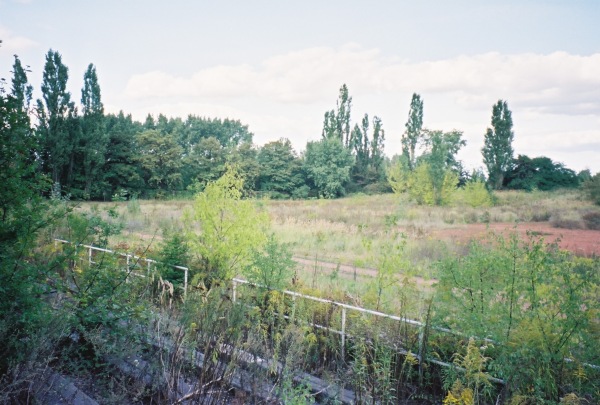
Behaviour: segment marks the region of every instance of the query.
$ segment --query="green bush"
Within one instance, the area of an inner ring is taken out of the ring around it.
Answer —
[[[182,286],[184,283],[184,271],[173,267],[174,265],[188,267],[190,260],[190,249],[185,236],[180,233],[175,231],[176,232],[165,232],[165,236],[159,248],[158,259],[160,261],[159,270],[162,278],[171,282],[176,286]]]
[[[474,208],[479,207],[488,207],[492,205],[492,198],[483,181],[475,181],[466,183],[463,189],[458,191],[456,197],[455,201],[461,202]]]
[[[597,173],[590,179],[584,183],[583,188],[588,198],[596,204],[600,206],[600,172]]]
[[[538,401],[557,401],[571,387],[577,386],[577,396],[589,395],[598,399],[597,372],[593,370],[585,370],[591,374],[588,380],[579,380],[571,363],[565,363],[564,358],[574,359],[576,364],[584,362],[595,364],[600,355],[597,343],[597,316],[600,306],[597,297],[600,273],[600,260],[579,258],[558,249],[556,245],[548,246],[544,240],[531,238],[522,241],[516,234],[509,239],[499,237],[473,244],[465,257],[443,260],[439,269],[439,282],[436,295],[436,323],[461,332],[466,335],[491,338],[496,342],[494,352],[489,364],[495,375],[505,379],[512,395],[526,395]]]

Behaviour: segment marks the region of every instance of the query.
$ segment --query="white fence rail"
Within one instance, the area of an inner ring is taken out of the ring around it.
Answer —
[[[310,325],[317,328],[324,329],[341,336],[341,353],[343,354],[345,350],[347,334],[346,328],[347,324],[347,311],[353,311],[399,322],[421,329],[419,340],[419,353],[416,354],[412,353],[419,361],[423,360],[446,367],[455,367],[454,365],[431,358],[424,358],[422,351],[423,329],[426,327],[425,323],[419,321],[351,305],[317,297],[302,294],[292,291],[284,290],[280,293],[291,296],[294,301],[299,298],[335,306],[341,308],[341,330],[337,330],[330,327],[309,322]],[[161,263],[155,260],[125,253],[121,253],[106,249],[89,245],[76,245],[88,249],[88,258],[89,264],[94,264],[92,252],[97,251],[126,257],[128,269],[132,259],[136,261],[146,261],[148,268],[148,273],[152,263],[156,264]],[[237,287],[239,284],[244,285],[249,285],[264,289],[264,286],[241,279],[237,278],[232,278],[232,301],[236,303],[237,297]],[[469,335],[443,327],[430,326],[431,329],[440,332],[462,337],[469,337]],[[169,265],[173,268],[184,271],[184,298],[187,294],[189,270],[186,266]],[[600,366],[583,362],[582,365],[596,370],[600,370]],[[481,338],[477,337],[477,339],[489,343],[498,344],[494,340],[486,338]],[[60,239],[54,239],[56,243],[73,244],[72,242]],[[503,380],[491,377],[490,380],[497,383],[504,384]],[[575,360],[568,358],[564,358],[565,362],[571,362]]]
[[[125,257],[126,259],[127,268],[129,269],[132,261],[137,262],[144,261],[147,265],[148,274],[150,272],[152,264],[160,264],[160,262],[152,259],[126,253],[116,252],[108,249],[82,244],[75,244],[69,241],[55,238],[55,244],[58,243],[69,244],[84,248],[88,250],[88,263],[91,265],[96,263],[93,260],[93,252],[95,251]],[[184,285],[183,287],[184,297],[187,295],[189,270],[187,267],[175,265],[168,265],[171,267],[184,272]]]

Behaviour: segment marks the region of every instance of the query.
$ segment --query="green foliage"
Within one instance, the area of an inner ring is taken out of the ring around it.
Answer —
[[[234,168],[230,167],[220,179],[207,185],[204,191],[196,196],[192,210],[186,213],[187,238],[193,253],[198,254],[204,265],[205,275],[208,281],[213,280],[225,280],[230,279],[240,272],[251,260],[253,250],[259,249],[267,241],[266,228],[268,224],[268,216],[263,212],[258,211],[252,200],[242,200],[243,180]],[[197,235],[193,227],[196,224],[200,226],[200,235]]]
[[[408,158],[408,166],[411,170],[415,168],[416,162],[416,147],[423,137],[422,129],[423,127],[423,101],[419,94],[413,93],[411,101],[410,109],[407,123],[405,125],[406,129],[401,139],[402,145],[402,154]]]
[[[23,67],[21,62],[17,55],[15,55],[15,61],[13,65],[13,76],[12,81],[11,94],[14,98],[16,102],[16,108],[25,111],[29,109],[32,96],[33,87],[28,83],[27,70]]]
[[[105,124],[108,140],[106,150],[105,161],[102,170],[103,175],[102,182],[102,196],[105,200],[109,199],[121,189],[136,191],[141,191],[143,186],[142,172],[137,160],[136,133],[141,132],[141,124],[134,122],[131,115],[126,116],[122,111],[117,115],[108,114],[105,118]]]
[[[322,134],[323,139],[336,139],[346,147],[348,147],[350,138],[350,121],[352,97],[350,97],[346,84],[343,84],[339,91],[339,97],[337,101],[337,111],[332,110],[325,113]]]
[[[191,154],[185,157],[184,168],[186,175],[186,181],[196,185],[197,189],[202,190],[209,182],[213,182],[222,176],[226,169],[227,150],[222,147],[217,138],[213,137],[202,138],[194,148]]]
[[[137,159],[141,167],[144,171],[147,184],[157,189],[164,190],[174,190],[181,186],[182,181],[181,170],[182,163],[181,159],[182,149],[177,143],[174,137],[169,134],[164,134],[157,130],[147,130],[137,135],[137,142],[139,146],[139,153]]]
[[[406,244],[406,236],[389,230],[385,232],[387,236],[386,242],[381,245],[374,252],[370,243],[366,239],[364,242],[366,250],[371,253],[373,262],[376,264],[377,272],[376,276],[370,281],[367,287],[367,292],[364,299],[369,307],[373,307],[378,311],[385,311],[390,309],[389,302],[385,302],[384,298],[390,295],[385,293],[398,284],[399,280],[398,276],[400,272],[405,273],[409,271],[408,261],[405,259],[404,251]]]
[[[409,158],[405,153],[393,162],[387,173],[388,182],[396,194],[407,192],[418,204],[431,205],[446,205],[450,203],[459,180],[460,164],[455,157],[458,150],[466,144],[462,137],[462,133],[458,131],[453,131],[445,133],[441,131],[425,131],[425,153],[417,158],[416,166],[412,170]]]
[[[513,157],[513,152],[512,143],[514,138],[512,117],[512,113],[508,108],[506,101],[499,100],[493,107],[491,122],[493,129],[487,128],[484,140],[484,146],[482,149],[483,160],[488,172],[488,179],[490,184],[493,189],[498,189],[502,188],[505,173],[509,170]]]
[[[485,182],[480,180],[467,182],[464,187],[456,192],[454,199],[455,202],[462,203],[474,208],[479,207],[488,207],[492,205],[492,198],[490,193],[486,186]]]
[[[520,155],[514,161],[511,168],[505,175],[504,182],[507,188],[514,189],[523,189],[529,191],[537,189],[545,191],[553,190],[559,188],[577,187],[579,184],[579,180],[575,172],[565,167],[560,163],[556,163],[546,157],[537,157],[532,159],[525,155]]]
[[[317,193],[320,197],[327,198],[334,198],[344,195],[346,191],[345,187],[350,179],[350,171],[354,162],[354,158],[338,139],[326,139],[316,142],[308,142],[305,154],[304,168],[309,179],[313,183]]]
[[[66,90],[68,77],[68,69],[62,62],[62,55],[50,49],[46,56],[46,62],[44,66],[43,79],[41,88],[43,100],[37,100],[37,114],[39,119],[38,134],[41,145],[40,159],[42,163],[43,171],[50,174],[53,183],[59,183],[69,189],[72,182],[74,153],[76,152],[75,147],[80,137],[80,130],[74,103],[71,100],[71,94]]]
[[[455,353],[453,362],[455,366],[459,367],[465,371],[460,373],[460,378],[455,381],[451,389],[448,393],[443,403],[446,404],[477,404],[484,403],[492,388],[492,383],[490,382],[489,375],[485,372],[486,364],[490,359],[483,354],[487,347],[485,346],[480,347],[476,344],[475,339],[471,337],[468,342],[465,354]]]
[[[414,171],[408,170],[408,166],[399,160],[391,166],[388,172],[388,182],[396,194],[406,193],[420,205],[447,205],[453,200],[453,196],[456,190],[456,185],[458,182],[458,176],[455,172],[448,170],[441,173],[441,177],[433,178],[434,174],[429,163],[425,162],[419,164]]]
[[[584,191],[589,199],[595,203],[595,204],[600,205],[600,171],[588,180],[583,183],[583,187]]]
[[[582,361],[595,361],[600,354],[595,343],[598,337],[594,324],[600,310],[596,296],[599,283],[599,261],[574,257],[538,239],[521,240],[514,234],[509,240],[499,237],[487,244],[472,242],[467,257],[444,260],[439,270],[440,277],[437,292],[437,322],[470,335],[490,338],[497,342],[496,353],[490,365],[495,374],[508,380],[508,385],[513,393],[527,394],[533,392],[535,397],[558,401],[559,385],[572,378],[567,372],[563,358],[573,356]],[[583,390],[592,390],[592,385]]]
[[[41,324],[47,310],[39,298],[43,291],[44,269],[39,267],[31,260],[40,230],[46,226],[47,216],[52,212],[48,203],[41,198],[40,194],[48,190],[49,183],[39,173],[33,150],[35,146],[26,107],[19,91],[27,89],[26,76],[17,76],[25,73],[16,69],[13,84],[17,83],[14,96],[5,94],[2,81],[0,84],[0,184],[0,270],[0,359],[0,380],[11,366],[23,359],[27,352],[33,349],[28,338]]]
[[[176,287],[182,287],[184,283],[184,271],[173,267],[176,266],[190,267],[191,254],[189,245],[185,236],[181,232],[176,231],[165,231],[163,241],[160,243],[157,258],[160,263],[159,268],[160,274],[162,278],[172,283]]]
[[[81,122],[82,130],[81,144],[79,146],[83,168],[84,188],[84,196],[88,198],[101,196],[101,190],[97,185],[100,179],[100,171],[105,162],[106,149],[108,142],[108,137],[105,129],[104,120],[104,110],[101,98],[101,94],[96,69],[93,64],[89,64],[84,76],[84,86],[82,90],[82,96],[81,100],[83,117]]]
[[[268,238],[266,243],[261,250],[253,250],[250,260],[243,273],[249,281],[259,284],[265,287],[269,290],[283,290],[289,288],[296,267],[296,263],[292,258],[292,254],[288,245],[279,243],[272,233]]]
[[[302,162],[296,155],[289,140],[282,138],[282,139],[265,144],[260,150],[258,154],[258,163],[260,166],[260,174],[258,180],[258,190],[268,192],[273,195],[279,195],[289,197],[300,187],[304,185],[304,180],[302,176]]]
[[[356,124],[350,135],[350,140],[347,147],[354,153],[355,161],[351,171],[352,180],[357,187],[364,189],[383,180],[385,176],[385,158],[383,152],[385,137],[385,132],[382,126],[382,121],[379,117],[374,116],[372,122],[372,132],[369,139],[369,115],[365,114],[360,127]]]

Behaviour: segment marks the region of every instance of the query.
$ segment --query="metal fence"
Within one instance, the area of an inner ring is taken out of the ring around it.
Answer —
[[[116,252],[108,249],[82,244],[75,244],[69,241],[60,239],[54,239],[55,244],[60,243],[74,245],[88,250],[88,264],[91,265],[97,263],[93,261],[93,252],[101,252],[126,258],[126,265],[129,270],[132,262],[137,263],[141,261],[146,262],[148,274],[150,273],[152,264],[161,264],[158,261],[151,259],[127,253]],[[183,287],[184,297],[187,295],[189,270],[187,267],[175,265],[168,265],[171,267],[184,272],[184,283]]]
[[[432,358],[425,358],[423,351],[423,342],[424,336],[423,332],[427,325],[423,322],[407,318],[334,301],[322,298],[302,294],[292,291],[284,290],[279,292],[291,297],[294,303],[298,298],[314,302],[331,305],[341,310],[341,325],[340,329],[333,328],[329,325],[325,325],[309,322],[311,326],[340,335],[341,339],[341,354],[345,351],[348,334],[347,329],[348,312],[352,311],[402,323],[419,329],[418,353],[411,353],[420,361],[427,361],[445,367],[456,367],[455,365]],[[94,264],[92,251],[97,251],[126,257],[128,269],[132,260],[146,262],[150,273],[151,265],[161,263],[155,260],[126,253],[115,252],[111,250],[89,245],[77,245],[88,250],[88,258],[89,264]],[[262,288],[266,288],[259,284],[237,278],[232,278],[232,301],[236,303],[238,294],[237,290],[239,285],[247,285]],[[428,326],[431,330],[464,338],[469,338],[470,336],[460,332],[446,328],[434,326]],[[184,299],[187,294],[189,269],[183,266],[169,265],[173,268],[184,271]],[[497,344],[493,339],[474,337],[480,341]],[[600,370],[600,366],[586,363],[581,364],[595,370]],[[71,242],[60,239],[55,239],[55,243],[74,244]],[[503,380],[491,377],[490,380],[497,383],[504,384]],[[572,362],[574,359],[564,358],[565,362]]]

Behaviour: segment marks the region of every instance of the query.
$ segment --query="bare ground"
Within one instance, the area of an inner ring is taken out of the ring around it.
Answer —
[[[435,230],[431,231],[431,236],[443,240],[465,243],[471,240],[485,237],[490,231],[507,236],[513,232],[517,232],[522,239],[526,239],[528,231],[534,235],[543,237],[545,242],[550,243],[557,242],[560,248],[570,251],[577,255],[587,257],[596,256],[600,256],[600,231],[596,230],[566,229],[553,227],[547,222],[524,222],[522,223],[505,223],[473,224],[461,226],[453,228]]]

